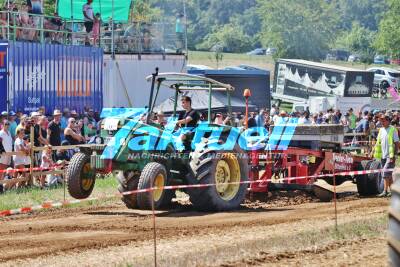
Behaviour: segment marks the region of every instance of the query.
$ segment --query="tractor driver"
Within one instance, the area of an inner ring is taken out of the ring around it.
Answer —
[[[198,112],[192,108],[191,104],[192,102],[190,97],[188,96],[183,96],[181,99],[182,108],[185,110],[185,113],[181,113],[179,119],[176,124],[181,127],[196,127],[198,122],[200,118],[200,116]],[[193,136],[193,131],[189,131],[184,133],[180,136],[182,141],[190,142],[190,140]]]
[[[183,96],[181,100],[182,106],[182,107],[185,111],[185,113],[180,115],[178,122],[177,120],[177,125],[178,125],[182,127],[196,127],[200,117],[197,111],[192,108],[191,105],[192,102],[190,97],[188,96]]]

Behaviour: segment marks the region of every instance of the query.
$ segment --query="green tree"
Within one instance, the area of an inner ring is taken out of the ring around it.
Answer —
[[[381,21],[379,26],[379,30],[377,38],[375,45],[377,49],[381,52],[396,58],[400,58],[400,0],[388,0],[388,6],[389,6],[388,10],[385,14],[383,19]]]
[[[224,52],[242,52],[246,51],[251,48],[251,42],[249,37],[245,34],[240,26],[232,24],[226,24],[221,28],[217,28],[213,33],[209,34],[204,42],[198,46],[199,49],[208,50],[212,48],[218,47],[222,48]]]
[[[314,60],[319,60],[325,57],[326,52],[329,48],[336,38],[338,19],[334,6],[323,0],[311,0],[307,1],[291,0],[282,0],[278,1],[270,0],[259,0],[259,12],[262,22],[262,42],[267,46],[274,46],[279,51],[274,55],[277,57],[300,58]]]
[[[340,27],[346,30],[351,30],[353,23],[356,22],[360,24],[364,28],[374,31],[378,30],[379,23],[382,18],[384,13],[387,9],[386,0],[334,0],[332,3],[336,6],[341,18],[340,19]]]
[[[376,32],[370,30],[361,26],[358,22],[353,22],[352,28],[350,32],[343,33],[338,41],[339,47],[343,47],[354,53],[358,54],[362,62],[367,63],[372,63],[376,50],[374,46],[374,42],[376,37]]]

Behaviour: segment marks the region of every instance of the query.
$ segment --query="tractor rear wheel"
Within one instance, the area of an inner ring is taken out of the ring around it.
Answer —
[[[77,199],[84,199],[90,196],[93,190],[95,183],[96,173],[91,167],[90,160],[90,156],[80,152],[77,152],[72,158],[68,166],[66,173],[66,177],[68,184],[68,191],[71,196]]]
[[[382,175],[379,171],[379,173],[375,173],[360,175],[356,176],[356,179],[357,189],[360,196],[369,196],[379,194],[383,192],[383,180]],[[360,169],[363,170],[376,170],[381,169],[381,163],[378,161],[362,161],[361,164]]]
[[[165,168],[162,164],[155,162],[151,162],[146,165],[142,171],[139,180],[138,185],[138,189],[148,189],[154,187],[158,187],[152,193],[150,192],[141,193],[137,194],[137,204],[140,209],[152,209],[152,201],[154,204],[154,208],[157,209],[165,208],[171,205],[171,201],[175,194],[175,190],[166,190],[160,187],[168,186],[167,172]]]
[[[197,209],[207,211],[220,211],[237,209],[243,201],[245,197],[248,184],[244,183],[248,181],[248,158],[242,156],[247,154],[236,145],[233,151],[225,152],[219,152],[207,150],[208,149],[192,152],[191,155],[191,160],[190,164],[191,172],[187,177],[189,184],[215,184],[215,186],[207,186],[204,188],[199,188],[187,190],[191,202]]]
[[[400,180],[396,180],[398,181],[392,186],[391,190],[392,194],[391,201],[391,205],[389,211],[389,228],[388,233],[389,255],[389,266],[400,266]]]
[[[122,193],[137,190],[139,181],[139,176],[137,175],[132,175],[128,172],[124,172],[120,171],[118,174],[118,180],[120,184],[118,188],[119,192]],[[138,208],[137,199],[137,193],[133,193],[135,194],[123,195],[122,194],[121,200],[123,201],[127,208],[132,209],[136,209]]]

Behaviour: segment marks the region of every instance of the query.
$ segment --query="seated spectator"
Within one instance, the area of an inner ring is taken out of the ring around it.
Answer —
[[[83,119],[83,136],[85,137],[86,141],[89,141],[92,137],[96,135],[97,131],[96,129],[96,125],[92,123],[86,115]]]
[[[53,167],[54,163],[52,159],[52,148],[50,145],[46,145],[45,148],[45,150],[43,150],[41,158],[41,163],[40,167],[44,169],[49,169],[47,168]],[[48,185],[50,185],[51,179],[51,175],[42,176],[44,175],[40,176],[40,184],[41,188],[44,188],[46,185],[46,179],[48,183]]]
[[[59,13],[55,12],[52,17],[48,20],[46,22],[46,26],[45,24],[46,29],[49,29],[55,32],[50,32],[49,36],[51,37],[51,42],[54,43],[61,43],[62,41],[62,37],[63,33],[61,31],[65,30],[64,29],[64,24],[61,18],[58,14]]]
[[[64,163],[68,163],[72,157],[74,152],[70,149],[64,150],[66,149],[60,149],[59,151],[58,149],[56,156],[58,161],[60,160],[64,162]],[[67,141],[65,140],[60,144],[63,146],[68,146],[71,144]]]

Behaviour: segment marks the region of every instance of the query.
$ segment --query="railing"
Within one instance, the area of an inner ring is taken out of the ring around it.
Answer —
[[[87,34],[84,25],[84,21],[69,21],[59,17],[39,15],[16,12],[0,11],[0,39],[46,43],[55,43],[75,45],[87,45],[87,40],[93,46],[99,46],[103,48],[105,53],[138,54],[178,54],[183,53],[186,46],[186,38],[185,34],[180,35],[175,32],[175,25],[171,23],[158,22],[150,23],[133,22],[128,24],[115,23],[111,21],[102,23],[100,27],[100,31],[98,40],[94,42],[93,33]]]

